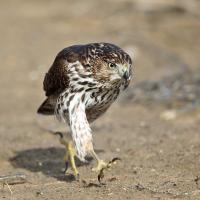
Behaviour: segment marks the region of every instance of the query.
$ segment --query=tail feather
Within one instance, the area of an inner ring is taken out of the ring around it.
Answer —
[[[45,100],[40,106],[37,111],[38,114],[49,115],[54,115],[54,112],[56,104],[57,97],[55,96],[49,96],[49,97],[45,99]]]

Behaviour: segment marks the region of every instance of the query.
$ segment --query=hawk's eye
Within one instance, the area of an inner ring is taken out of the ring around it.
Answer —
[[[116,64],[114,63],[109,63],[109,67],[112,68],[116,68]]]

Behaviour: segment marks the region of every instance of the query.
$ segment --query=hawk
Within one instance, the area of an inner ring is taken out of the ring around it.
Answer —
[[[71,141],[65,141],[61,134],[61,143],[66,146],[66,154],[65,159],[66,163],[70,162],[73,172],[77,178],[79,174],[74,161],[74,156],[76,156],[82,161],[86,161],[85,156],[89,154],[97,160],[97,167],[94,169],[102,173],[104,169],[108,168],[111,162],[107,163],[100,159],[94,151],[92,137],[92,132],[90,128],[90,124],[104,114],[111,105],[117,98],[120,92],[126,89],[130,83],[132,72],[132,62],[129,55],[116,45],[108,43],[90,43],[92,44],[80,45],[76,45],[65,48],[58,53],[52,65],[44,77],[43,88],[47,98],[41,105],[38,110],[38,113],[46,115],[53,115],[55,114],[58,119],[63,121],[69,125],[72,139]]]

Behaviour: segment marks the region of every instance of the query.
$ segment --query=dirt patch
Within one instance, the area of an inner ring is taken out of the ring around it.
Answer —
[[[95,163],[92,159],[87,166],[79,163],[79,169],[81,176],[87,183],[74,181],[72,176],[63,174],[64,165],[63,160],[64,149],[59,143],[58,138],[40,128],[41,124],[51,128],[55,122],[51,118],[41,119],[36,114],[36,110],[43,100],[42,82],[45,73],[51,64],[57,52],[63,48],[72,44],[85,43],[97,41],[113,42],[123,47],[134,59],[134,76],[133,85],[145,81],[159,81],[166,75],[170,77],[184,69],[196,70],[200,65],[199,54],[200,50],[199,29],[200,22],[198,13],[193,6],[169,3],[164,10],[164,4],[146,8],[144,1],[98,1],[91,0],[79,2],[73,1],[19,1],[0,1],[1,18],[0,37],[1,48],[0,52],[1,64],[0,83],[1,87],[0,110],[0,175],[21,173],[25,175],[28,181],[22,184],[12,185],[5,185],[0,188],[0,199],[48,199],[54,200],[69,199],[149,199],[200,199],[200,168],[199,111],[195,114],[180,116],[168,122],[159,117],[166,108],[157,104],[149,105],[119,101],[99,120],[93,125],[95,147],[100,157],[107,160],[117,156],[123,160],[106,173],[103,186],[98,184],[97,175],[90,170]]]

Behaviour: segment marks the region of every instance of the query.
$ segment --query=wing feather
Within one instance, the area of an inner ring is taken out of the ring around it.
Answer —
[[[62,50],[56,57],[52,65],[49,70],[46,74],[43,83],[43,88],[47,96],[59,94],[65,89],[68,88],[69,84],[68,70],[69,64],[77,61],[78,59],[79,61],[80,49],[81,49],[80,46],[72,46]]]

